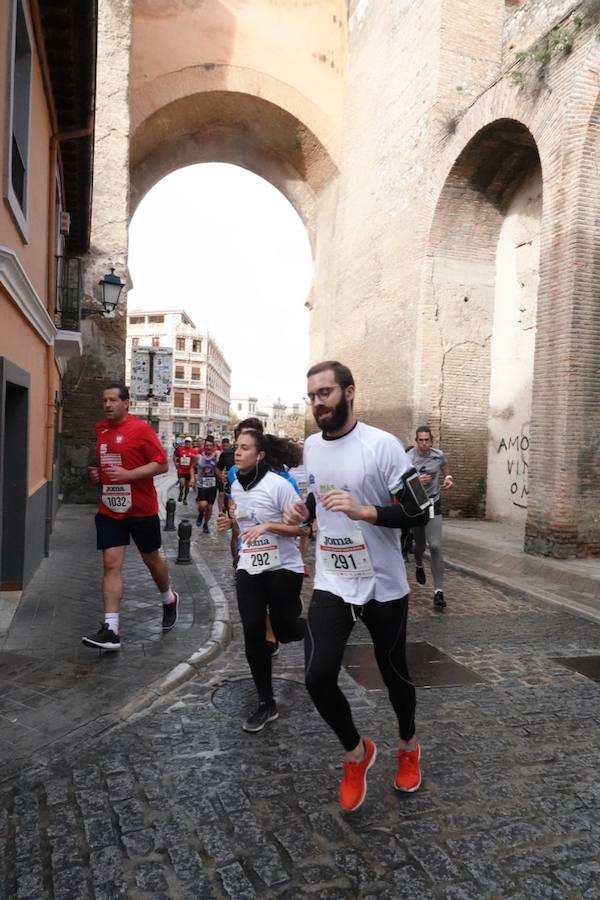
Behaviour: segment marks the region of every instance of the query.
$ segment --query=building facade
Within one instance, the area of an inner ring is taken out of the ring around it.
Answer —
[[[206,328],[198,328],[184,310],[130,310],[127,315],[126,380],[130,381],[132,349],[138,346],[170,348],[173,353],[173,379],[172,396],[170,402],[156,403],[132,400],[130,408],[132,413],[151,422],[165,446],[169,447],[178,436],[187,435],[194,437],[212,434],[218,437],[228,434],[230,399],[231,370],[221,350]]]
[[[49,540],[59,495],[59,465],[62,420],[65,410],[78,401],[65,390],[63,379],[68,358],[81,355],[80,310],[80,257],[89,247],[96,48],[96,3],[81,5],[72,0],[59,4],[42,0],[8,0],[0,5],[0,176],[2,183],[0,218],[0,591],[21,591],[49,549]]]
[[[498,518],[512,525],[528,552],[561,556],[600,554],[600,458],[595,450],[600,426],[600,369],[596,364],[600,281],[597,223],[600,219],[600,86],[600,8],[597,0],[410,0],[382,3],[378,0],[256,1],[252,5],[226,0],[218,4],[165,2],[100,0],[103,79],[94,180],[99,219],[86,272],[95,273],[111,257],[126,260],[128,218],[142,196],[167,173],[195,162],[218,161],[243,165],[280,189],[302,216],[314,250],[314,281],[308,304],[311,311],[311,361],[339,357],[353,369],[358,383],[356,405],[359,416],[412,442],[416,424],[428,423],[449,455],[457,483],[445,506],[450,515]],[[82,392],[120,364],[125,338],[123,321],[91,342],[92,361],[76,382]]]

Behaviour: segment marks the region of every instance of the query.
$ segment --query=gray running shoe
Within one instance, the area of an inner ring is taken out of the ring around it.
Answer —
[[[445,600],[444,595],[442,590],[435,590],[433,600],[434,607],[441,609],[446,608],[447,604]]]
[[[250,733],[255,733],[260,731],[264,728],[266,724],[277,719],[279,716],[275,700],[260,702],[255,712],[247,719],[243,723],[243,730]]]

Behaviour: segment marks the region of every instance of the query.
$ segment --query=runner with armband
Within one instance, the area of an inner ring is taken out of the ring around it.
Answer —
[[[314,591],[307,619],[305,643],[305,683],[319,713],[335,732],[346,751],[339,793],[340,807],[348,813],[360,807],[367,793],[366,776],[378,753],[372,739],[359,733],[354,723],[350,706],[338,683],[344,651],[356,621],[360,618],[371,634],[375,656],[398,722],[399,740],[394,788],[404,792],[415,792],[421,784],[420,750],[415,731],[416,693],[406,663],[406,642],[409,590],[400,541],[400,528],[406,524],[422,525],[427,519],[430,502],[400,442],[395,436],[357,421],[353,411],[355,388],[351,370],[335,360],[313,366],[308,373],[308,397],[320,433],[309,436],[304,444],[304,462],[312,499],[308,505],[296,502],[285,509],[284,522],[303,526],[311,522],[310,504],[314,507],[318,527]]]
[[[224,533],[234,527],[239,530],[241,542],[236,573],[236,590],[243,629],[246,656],[258,695],[258,708],[241,726],[248,732],[257,732],[279,716],[273,692],[271,656],[265,636],[265,620],[268,612],[276,640],[282,643],[303,640],[306,621],[300,617],[304,565],[295,539],[303,533],[301,527],[283,524],[282,517],[284,508],[299,498],[289,482],[270,470],[286,441],[252,430],[244,430],[237,436],[235,446],[236,477],[232,484],[229,514],[218,514],[217,530]]]

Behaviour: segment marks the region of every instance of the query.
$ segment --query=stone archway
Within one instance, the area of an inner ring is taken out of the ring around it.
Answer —
[[[340,157],[347,34],[346,0],[329,0],[300,4],[295,0],[253,0],[252,5],[235,0],[105,0],[99,5],[97,95],[91,248],[84,265],[84,303],[90,307],[97,299],[99,278],[113,265],[122,276],[126,273],[129,221],[141,197],[168,172],[197,162],[229,162],[245,167],[269,181],[287,197],[303,219],[315,251],[319,202],[326,187],[336,176]],[[62,477],[67,501],[91,500],[85,469],[92,444],[93,426],[100,413],[99,389],[106,380],[124,380],[125,369],[125,303],[113,319],[90,318],[82,322],[83,359],[70,367],[64,382],[68,401],[65,407],[65,465]]]
[[[513,315],[518,298],[517,273],[523,264],[508,253],[512,226],[516,235],[524,230],[521,208],[528,195],[541,191],[541,165],[535,141],[527,128],[513,119],[499,119],[481,129],[460,153],[448,175],[436,206],[427,252],[425,289],[426,321],[422,337],[422,396],[431,398],[430,411],[424,413],[439,432],[440,443],[450,455],[458,487],[448,498],[448,507],[468,516],[483,516],[486,512],[488,466],[503,439],[505,426],[509,426],[506,443],[525,426],[531,406],[531,382],[533,370],[533,342],[522,342],[524,377],[514,380],[512,395],[505,382],[513,360],[506,345],[534,320],[538,273],[528,288],[529,314],[526,324]],[[534,242],[539,257],[540,200],[535,207],[533,234],[524,238]],[[510,481],[506,517],[524,519],[524,512],[513,513],[510,497]],[[497,516],[499,505],[497,497],[487,512]],[[494,331],[505,335],[494,343]],[[523,457],[519,457],[519,473],[523,471]],[[510,460],[512,471],[516,472],[516,460]]]

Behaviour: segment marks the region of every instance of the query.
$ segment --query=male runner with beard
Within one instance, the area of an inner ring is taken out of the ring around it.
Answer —
[[[415,734],[416,693],[406,664],[406,633],[409,589],[400,544],[401,509],[391,504],[393,496],[403,496],[406,475],[414,471],[400,442],[393,435],[357,421],[352,410],[356,387],[350,369],[334,360],[314,365],[308,372],[308,398],[321,433],[309,436],[304,445],[304,462],[308,477],[308,489],[314,497],[318,529],[314,591],[308,615],[305,643],[307,688],[319,713],[336,733],[346,751],[339,793],[341,809],[352,812],[361,805],[366,794],[366,773],[376,759],[375,742],[357,732],[348,701],[337,684],[344,650],[357,618],[361,618],[371,635],[377,661],[398,721],[399,735],[398,763],[394,783],[396,790],[410,792],[417,790],[421,784],[420,749]],[[305,525],[311,518],[308,507],[298,502],[286,508],[284,523]]]

